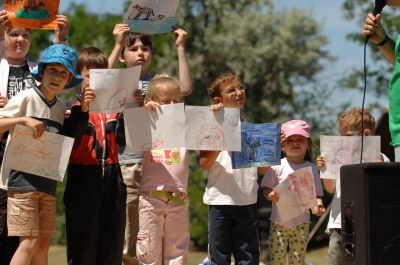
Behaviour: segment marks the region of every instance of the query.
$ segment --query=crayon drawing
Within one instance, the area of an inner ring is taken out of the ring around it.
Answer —
[[[11,22],[11,27],[26,28],[33,28],[54,29],[58,27],[56,20],[56,15],[58,12],[60,0],[6,0],[2,2],[2,9],[7,10],[9,14],[10,24]]]
[[[133,32],[138,32],[148,34],[158,34],[163,33],[170,32],[176,24],[176,20],[175,16],[176,12],[179,2],[179,0],[133,0],[131,4],[126,12],[124,16],[124,23],[128,24]]]
[[[12,169],[40,176],[62,182],[68,163],[74,140],[74,139],[57,134],[48,132],[45,132],[42,137],[35,139],[32,136],[32,129],[28,127],[20,125],[17,125],[11,135],[6,148],[2,170],[2,178],[8,176],[3,176],[3,173],[9,172]]]
[[[340,168],[344,165],[355,164],[360,162],[361,150],[361,136],[320,136],[320,151],[325,160],[326,167],[321,170],[321,178],[330,179],[335,179],[340,177]],[[363,154],[363,163],[368,162],[376,162],[380,160],[380,136],[370,136],[364,137]]]
[[[232,167],[235,169],[240,168],[257,167],[271,165],[279,165],[281,160],[280,145],[280,132],[281,124],[251,124],[246,122],[242,122],[241,127],[241,152],[232,152]]]
[[[283,181],[272,189],[279,194],[279,199],[276,203],[277,209],[280,217],[282,221],[286,221],[298,216],[308,209],[313,208],[316,204],[316,193],[315,189],[313,172],[311,167],[306,167],[295,171],[291,174]]]
[[[241,150],[240,141],[240,113],[238,109],[230,108],[224,108],[217,112],[211,111],[209,107],[195,106],[185,106],[185,113],[186,124],[185,135],[185,145],[188,150],[218,150],[239,151]]]

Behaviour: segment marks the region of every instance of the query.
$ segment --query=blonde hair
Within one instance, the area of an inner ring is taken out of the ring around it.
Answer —
[[[221,88],[229,84],[237,82],[242,83],[239,75],[236,74],[231,72],[222,72],[224,73],[220,73],[217,77],[215,77],[207,89],[208,94],[211,98],[212,99],[215,97],[221,96]]]
[[[339,131],[361,131],[362,127],[361,122],[362,124],[362,116],[363,118],[363,126],[364,130],[367,129],[371,130],[373,132],[375,129],[375,120],[371,113],[368,111],[364,110],[363,112],[361,108],[355,107],[350,110],[346,112],[341,113],[338,117],[337,119],[337,123]]]
[[[164,85],[169,87],[173,89],[176,93],[181,94],[181,88],[180,90],[181,85],[178,79],[177,78],[165,75],[156,75],[149,83],[149,84],[146,96],[146,100],[153,99],[153,100],[158,98],[158,91],[160,87],[160,85]]]

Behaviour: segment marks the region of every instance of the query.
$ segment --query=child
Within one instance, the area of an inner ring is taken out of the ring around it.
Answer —
[[[362,33],[366,36],[369,36],[369,41],[377,46],[387,61],[388,61],[395,66],[389,86],[389,127],[392,141],[391,144],[395,149],[395,161],[400,163],[400,99],[399,95],[400,91],[400,80],[399,75],[400,71],[399,58],[400,54],[399,52],[400,35],[398,35],[396,40],[394,41],[387,35],[381,23],[381,14],[373,15],[371,12],[366,18]],[[391,6],[400,6],[400,0],[388,0],[387,4]]]
[[[118,113],[89,113],[89,125],[84,135],[75,141],[71,155],[68,170],[68,179],[65,190],[64,199],[66,214],[67,257],[69,265],[93,265],[97,264],[122,265],[122,254],[124,239],[126,196],[126,187],[122,180],[122,176],[118,162],[118,154],[116,134],[116,130],[124,128],[118,127]],[[103,52],[96,48],[92,47],[81,50],[75,70],[83,76],[82,89],[89,88],[89,69],[108,69],[108,63],[107,58]],[[80,104],[79,100],[76,104]]]
[[[330,237],[328,253],[328,265],[338,265],[342,264],[341,259],[341,204],[340,197],[341,199],[340,184],[340,178],[338,175],[337,179],[323,179],[323,184],[327,192],[334,193],[329,221],[327,227]],[[337,119],[338,130],[339,130],[341,136],[360,136],[363,132],[364,136],[372,135],[375,128],[375,121],[371,113],[365,110],[363,112],[363,124],[364,130],[361,129],[361,123],[362,113],[361,108],[353,108],[349,111],[341,113]],[[316,158],[316,164],[319,170],[322,170],[325,166],[325,159],[321,155]],[[388,158],[382,154],[382,161],[390,162]]]
[[[31,36],[31,32],[29,29],[17,28],[8,28],[7,25],[9,22],[7,11],[1,9],[0,14],[0,46],[0,108],[4,107],[9,99],[21,91],[35,86],[35,82],[31,75],[31,71],[37,64],[27,60],[27,54],[30,48]],[[18,237],[8,237],[7,224],[6,218],[7,214],[7,188],[4,183],[0,183],[0,264],[9,264],[12,257],[18,246]],[[66,37],[68,33],[68,18],[62,15],[57,15],[58,28],[55,31],[55,43],[60,43],[66,41]],[[0,142],[0,165],[3,158],[4,151],[6,144],[8,133],[5,133]]]
[[[119,146],[119,161],[125,184],[127,185],[127,203],[126,218],[125,241],[123,254],[124,265],[136,265],[136,241],[138,230],[138,193],[140,178],[142,168],[143,152],[133,152],[125,151],[124,146]],[[146,82],[150,81],[153,77],[149,72],[149,67],[153,56],[151,36],[137,33],[129,32],[129,26],[125,24],[116,24],[113,34],[115,41],[115,46],[109,58],[109,67],[112,68],[118,59],[127,67],[141,66],[140,80]],[[181,29],[175,29],[174,32],[178,56],[180,87],[182,96],[188,96],[192,90],[192,81],[189,67],[185,53],[185,44],[187,33]],[[136,90],[134,95],[139,107],[143,105],[143,96],[141,90]],[[119,116],[122,125],[123,123],[123,115]]]
[[[231,264],[231,254],[233,254],[235,260],[235,264],[259,264],[259,243],[257,209],[258,173],[262,174],[265,169],[259,168],[232,169],[231,153],[226,151],[200,151],[200,165],[203,170],[208,170],[208,174],[207,185],[203,200],[205,204],[209,205],[209,231],[208,236],[210,260],[211,264],[226,265]],[[213,110],[217,110],[223,107],[236,108],[240,108],[244,107],[246,99],[245,88],[238,75],[231,73],[222,73],[214,79],[208,88],[208,92],[215,105],[212,106]]]
[[[189,156],[186,148],[174,148],[170,150],[157,149],[144,152],[142,176],[141,177],[139,187],[139,229],[136,248],[139,264],[187,264],[187,259],[190,241],[189,238],[189,226],[187,187],[189,172]],[[182,95],[179,82],[175,78],[169,77],[159,77],[150,81],[146,98],[146,107],[153,111],[159,105],[175,103],[181,102]]]
[[[273,190],[273,187],[284,181],[289,175],[295,171],[305,167],[312,167],[313,174],[316,193],[315,206],[312,210],[312,213],[318,216],[322,215],[325,211],[322,201],[323,192],[318,172],[315,164],[311,163],[311,147],[312,143],[310,138],[311,128],[305,121],[299,120],[292,120],[282,124],[281,130],[285,138],[282,144],[282,148],[287,156],[281,160],[281,164],[276,166],[272,166],[265,174],[261,184],[265,198],[273,202],[272,206],[271,223],[269,239],[270,239],[269,250],[267,260],[267,264],[274,265],[286,264],[286,256],[288,251],[289,257],[289,264],[294,265],[294,264],[305,265],[305,257],[309,232],[310,215],[308,210],[289,220],[282,221],[277,211],[276,203],[283,194],[279,194]]]
[[[4,108],[0,109],[0,132],[13,131],[15,124],[21,124],[32,128],[34,138],[41,137],[45,131],[60,132],[69,136],[76,136],[87,123],[87,116],[78,107],[73,110],[74,115],[64,125],[64,104],[57,99],[57,95],[67,88],[72,87],[80,83],[82,79],[74,70],[76,55],[72,49],[62,44],[57,44],[51,46],[44,51],[37,68],[31,73],[34,79],[43,83],[37,88],[24,90],[10,100]],[[10,265],[29,264],[47,264],[47,257],[50,239],[55,230],[55,199],[56,181],[23,172],[12,170],[8,180],[8,201],[7,222],[10,236],[20,236],[20,244],[11,261]],[[84,97],[83,106],[87,106],[91,99]],[[27,215],[30,222],[25,221]]]

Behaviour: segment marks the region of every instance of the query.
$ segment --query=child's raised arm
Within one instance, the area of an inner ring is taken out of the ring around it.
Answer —
[[[59,14],[57,14],[56,17],[58,28],[55,29],[55,37],[54,42],[55,44],[60,43],[67,44],[69,28],[69,21],[67,16]]]
[[[121,24],[116,24],[113,31],[113,35],[115,43],[114,47],[108,59],[108,68],[114,68],[116,63],[118,60],[120,54],[124,47],[124,37],[125,33],[130,31],[129,25],[120,23]]]
[[[172,30],[176,40],[175,42],[177,49],[178,58],[179,72],[179,80],[181,84],[181,90],[182,96],[187,96],[191,94],[192,92],[192,80],[190,68],[187,59],[185,51],[185,45],[187,34],[188,33],[184,30],[179,28]]]

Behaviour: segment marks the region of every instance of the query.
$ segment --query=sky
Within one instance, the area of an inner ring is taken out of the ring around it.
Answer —
[[[363,69],[363,46],[346,40],[346,33],[361,32],[362,24],[358,24],[354,21],[348,21],[343,18],[341,7],[343,0],[274,0],[275,8],[288,8],[295,7],[299,9],[304,9],[310,12],[321,25],[323,34],[328,37],[329,44],[326,47],[337,60],[328,67],[320,74],[318,78],[332,82],[343,76],[353,69]],[[60,9],[61,12],[67,8],[71,2],[86,4],[89,11],[100,13],[110,12],[123,15],[123,6],[124,0],[61,0]],[[343,97],[343,93],[347,94],[346,98],[352,98],[352,104],[355,106],[361,106],[362,98],[362,94],[354,91],[348,92],[341,92],[334,95],[332,100],[338,104]],[[367,93],[366,98],[366,107],[370,102],[375,101],[373,93]],[[386,99],[382,99],[380,104],[387,105]],[[372,61],[367,57],[367,64]],[[374,113],[375,116],[381,113]]]

